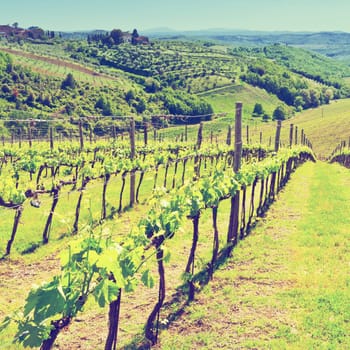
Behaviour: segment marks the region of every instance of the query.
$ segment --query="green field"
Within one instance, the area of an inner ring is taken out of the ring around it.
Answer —
[[[240,85],[236,85],[217,89],[199,95],[204,97],[212,104],[213,108],[216,113],[227,113],[232,116],[234,115],[235,102],[243,102],[243,116],[245,120],[251,119],[252,123],[258,122],[251,117],[255,103],[261,103],[265,111],[268,115],[272,116],[274,110],[281,102],[276,96],[269,94],[264,90],[256,87],[253,87],[247,84]]]
[[[335,148],[341,141],[346,141],[348,145],[350,134],[350,99],[334,101],[328,105],[302,112],[290,119],[283,122],[282,139],[285,144],[289,145],[289,129],[291,123],[298,127],[299,133],[299,138],[302,128],[312,143],[316,154],[321,157],[328,157]],[[259,131],[263,132],[265,142],[267,142],[269,137],[274,137],[275,129],[275,122],[261,125],[255,133],[255,128],[252,128],[252,141],[259,141]]]

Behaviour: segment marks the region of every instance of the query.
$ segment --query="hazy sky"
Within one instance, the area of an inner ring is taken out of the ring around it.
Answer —
[[[74,30],[103,29],[110,30],[114,28],[119,28],[123,30],[131,30],[136,27],[138,30],[163,27],[181,30],[186,30],[216,28],[266,30],[315,31],[343,31],[350,32],[350,0],[344,0],[183,0],[22,0],[1,0],[0,11],[0,24],[12,24],[17,21],[20,27],[28,27],[36,24],[46,30]]]

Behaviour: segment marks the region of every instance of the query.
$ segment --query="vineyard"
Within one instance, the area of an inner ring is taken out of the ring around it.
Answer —
[[[79,143],[54,143],[52,137],[49,143],[34,143],[29,137],[28,144],[4,143],[1,153],[1,176],[3,180],[0,195],[5,234],[1,238],[4,261],[11,260],[12,253],[30,254],[65,239],[69,247],[61,251],[61,272],[29,293],[23,310],[5,318],[3,330],[13,323],[18,326],[14,336],[15,342],[27,346],[51,349],[56,341],[60,342],[61,334],[86,307],[91,308],[93,304],[108,311],[108,327],[104,341],[106,350],[115,348],[120,326],[122,300],[128,302],[140,293],[150,295],[148,305],[154,305],[145,321],[144,343],[157,344],[160,329],[176,315],[171,313],[165,320],[159,317],[166,301],[168,309],[179,303],[190,304],[200,289],[212,279],[216,270],[232,253],[233,248],[250,233],[259,218],[263,217],[296,168],[308,160],[315,160],[305,133],[299,140],[291,127],[288,147],[281,148],[280,136],[282,124],[278,122],[273,147],[247,144],[242,148],[241,104],[236,105],[235,146],[228,133],[225,145],[203,143],[203,123],[198,127],[196,143],[183,140],[177,143],[151,142],[146,132],[142,141],[137,142],[135,135],[135,123],[131,118],[128,139],[101,141],[86,145],[82,136]],[[118,220],[135,211],[135,217],[127,227],[119,227]],[[182,251],[174,250],[172,241],[182,242]],[[205,231],[205,240],[200,231],[209,221],[212,229]],[[221,214],[219,208],[227,206],[231,209]],[[151,295],[139,288],[151,288]],[[176,262],[175,270],[167,266]],[[172,281],[173,273],[178,276]]]
[[[350,198],[348,172],[350,166],[349,111],[349,67],[304,50],[278,44],[264,47],[228,48],[202,42],[159,40],[147,45],[107,45],[100,41],[59,39],[37,45],[0,39],[0,285],[2,293],[0,307],[0,349],[133,349],[216,348],[269,349],[294,348],[347,349],[349,328],[347,260],[348,249],[348,213]],[[236,110],[232,112],[232,102],[242,99],[243,103],[236,103]]]

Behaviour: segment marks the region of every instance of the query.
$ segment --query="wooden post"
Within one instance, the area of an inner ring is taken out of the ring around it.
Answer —
[[[155,127],[153,130],[153,136],[155,142],[157,139],[157,132]]]
[[[199,179],[200,175],[200,156],[198,155],[196,155],[194,161],[194,174],[193,179],[194,181]],[[196,149],[199,150],[201,146],[202,140],[202,134],[203,126],[203,122],[200,122],[199,129],[198,127],[197,142]]]
[[[116,138],[116,128],[114,124],[112,127],[112,135],[114,141]]]
[[[248,146],[249,144],[249,125],[247,125],[246,128],[246,140]]]
[[[232,128],[230,124],[228,127],[227,139],[226,142],[227,145],[231,145],[231,138]]]
[[[6,137],[2,136],[2,143],[4,147],[5,145],[5,138]]]
[[[50,150],[52,151],[54,148],[53,133],[53,129],[51,126],[49,130],[50,144]]]
[[[89,122],[89,140],[90,144],[92,144],[93,138],[93,130],[91,125]]]
[[[236,105],[236,109],[235,128],[235,151],[234,168],[234,172],[236,173],[240,170],[241,166],[242,150],[242,103],[237,101]]]
[[[278,120],[277,123],[275,139],[275,152],[278,152],[280,145],[280,136],[282,124],[282,121],[280,120]]]
[[[303,144],[304,138],[304,129],[302,129],[301,132],[301,140],[300,144],[303,145],[304,143]]]
[[[268,198],[269,202],[273,202],[271,201],[275,200],[276,182],[277,173],[276,172],[272,172],[271,177],[270,186],[270,190],[268,196]],[[277,154],[281,144],[280,139],[281,129],[282,125],[282,121],[280,120],[277,121],[275,140],[275,147],[274,149]]]
[[[144,145],[147,146],[148,142],[148,126],[147,122],[144,122],[144,131],[143,129],[144,135]]]
[[[231,204],[230,219],[227,237],[228,249],[228,255],[230,255],[234,246],[237,244],[238,240],[239,214],[240,195],[240,191],[238,190],[235,195],[231,197]],[[236,173],[240,170],[241,166],[242,150],[242,103],[237,101],[236,106],[235,129],[235,146],[234,157],[233,172]]]
[[[212,145],[213,141],[213,132],[211,129],[210,138],[210,142]],[[349,139],[349,148],[350,146],[350,137]]]
[[[201,146],[202,140],[203,123],[204,122],[200,122],[199,129],[198,128],[197,143],[197,150],[199,150]]]
[[[294,125],[292,124],[290,124],[290,133],[289,138],[290,148],[292,148],[293,144],[293,135],[294,131],[293,133]]]
[[[28,130],[28,137],[29,147],[32,147],[32,141],[31,126],[31,122],[29,119]]]
[[[135,157],[135,123],[134,118],[131,118],[130,123],[130,158],[132,161]],[[133,206],[135,202],[135,171],[133,168],[130,173],[130,207],[134,207]]]
[[[82,130],[82,122],[83,121],[79,120],[79,130],[80,146],[81,151],[84,147],[83,131]]]
[[[263,134],[261,130],[260,133],[260,146],[262,144]]]
[[[294,138],[295,142],[295,145],[299,144],[298,143],[298,128],[299,127],[295,126],[295,140]]]
[[[19,148],[21,148],[22,140],[22,132],[20,128],[19,130]]]
[[[186,123],[185,128],[185,142],[189,141],[188,140],[188,126]]]

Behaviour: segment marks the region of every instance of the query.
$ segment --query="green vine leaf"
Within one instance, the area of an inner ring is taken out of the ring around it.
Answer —
[[[147,270],[143,272],[141,279],[142,283],[149,288],[153,288],[154,286],[154,280],[149,270]]]

